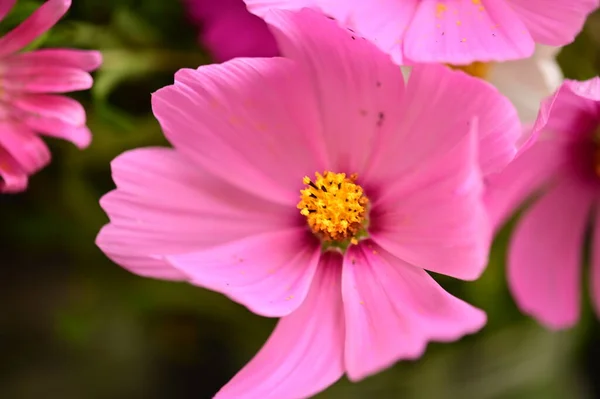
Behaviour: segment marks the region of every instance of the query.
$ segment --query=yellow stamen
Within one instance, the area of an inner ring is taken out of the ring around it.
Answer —
[[[480,78],[485,80],[489,75],[492,64],[490,63],[478,62],[478,61],[468,65],[447,65],[451,68],[457,70],[461,70],[470,75],[476,77]]]
[[[301,214],[307,218],[308,225],[314,233],[325,241],[343,242],[349,239],[356,243],[356,236],[363,228],[363,223],[366,218],[368,201],[361,186],[355,183],[357,177],[354,173],[348,178],[345,173],[335,173],[326,171],[322,174],[315,173],[316,178],[313,182],[309,177],[304,177],[303,182],[306,186],[301,192],[300,201],[297,206]]]

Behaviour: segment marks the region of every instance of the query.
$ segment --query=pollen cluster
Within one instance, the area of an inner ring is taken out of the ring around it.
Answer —
[[[344,173],[335,173],[326,171],[322,174],[316,172],[314,181],[308,177],[304,177],[303,182],[306,186],[301,192],[300,201],[297,206],[301,214],[307,218],[308,225],[315,234],[325,241],[342,242],[348,240],[354,241],[356,236],[363,228],[363,223],[366,218],[368,201],[361,186],[355,183],[358,176],[354,174],[349,177]]]
[[[447,65],[452,68],[456,70],[461,70],[466,73],[472,76],[483,79],[485,80],[489,75],[491,67],[491,63],[477,62],[467,65]]]

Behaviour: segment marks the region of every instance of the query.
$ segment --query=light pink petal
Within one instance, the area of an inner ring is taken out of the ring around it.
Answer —
[[[255,357],[226,385],[216,394],[215,399],[287,399],[308,398],[332,384],[343,375],[343,348],[345,333],[340,281],[341,257],[336,254],[330,253],[324,255],[314,279],[309,293],[302,305],[292,314],[281,319],[269,339]]]
[[[21,50],[56,24],[60,18],[64,15],[71,5],[71,0],[49,0],[44,3],[29,17],[23,22],[7,34],[0,38],[0,56],[4,56]]]
[[[336,3],[336,0],[244,0],[245,3],[249,11],[260,16],[265,16],[271,9],[294,10],[299,10],[306,7],[316,7],[322,3]]]
[[[505,1],[497,0],[493,1],[451,0],[422,0],[405,35],[404,52],[406,58],[416,62],[441,62],[461,65],[479,61],[485,62],[494,61],[503,61],[531,56],[534,51],[534,43],[527,29],[518,16]]]
[[[16,54],[8,57],[2,60],[2,64],[3,68],[19,68],[43,65],[45,66],[74,68],[89,72],[97,69],[102,64],[102,56],[99,51],[70,49],[56,49],[41,49],[29,52]]]
[[[533,205],[520,220],[511,238],[509,248],[507,269],[509,286],[518,305],[522,311],[532,316],[549,328],[556,329],[566,328],[575,324],[579,316],[582,259],[585,231],[594,197],[576,181],[565,179],[552,188]]]
[[[17,0],[0,0],[0,21],[4,19],[7,14],[8,14],[15,4]]]
[[[86,119],[85,110],[81,104],[75,100],[65,96],[48,94],[35,94],[33,95],[22,95],[12,100],[12,104],[21,111],[20,120],[33,130],[41,132],[47,135],[68,140],[72,142],[80,148],[85,148],[91,143],[91,133],[85,125]]]
[[[295,209],[289,209],[253,197],[200,170],[197,166],[173,150],[164,148],[149,148],[130,151],[116,158],[112,163],[113,178],[118,188],[102,198],[101,204],[111,220],[98,236],[97,244],[112,260],[131,271],[144,276],[160,278],[169,275],[182,279],[186,278],[182,273],[173,271],[171,266],[161,260],[165,255],[192,252],[233,241],[255,234],[276,231],[294,226],[298,219]]]
[[[535,41],[539,43],[556,46],[563,46],[573,41],[582,28],[587,16],[599,6],[600,2],[597,0],[555,0],[551,1],[539,0],[507,0],[509,4],[519,16],[526,26]]]
[[[548,182],[560,171],[562,166],[568,161],[569,148],[559,141],[544,140],[538,142],[524,152],[500,173],[493,176],[487,181],[485,196],[485,201],[492,224],[495,229],[499,228],[506,220],[524,201],[541,187]]]
[[[0,193],[16,193],[26,190],[28,183],[28,176],[9,153],[0,145]]]
[[[388,179],[387,184],[383,183],[372,200],[369,231],[374,241],[402,260],[418,267],[463,279],[475,279],[481,274],[487,262],[489,243],[491,239],[487,216],[481,200],[483,184],[476,157],[476,124],[472,124],[471,134],[466,132],[469,126],[453,125],[449,131],[457,137],[460,128],[464,131],[462,139],[457,139],[453,148],[435,156],[419,165],[415,165],[412,172]]]
[[[0,123],[0,147],[4,148],[18,164],[25,173],[31,174],[41,169],[49,163],[51,156],[49,149],[43,141],[34,133],[26,127],[9,123]]]
[[[600,117],[600,78],[596,77],[583,82],[567,80],[562,84],[554,94],[542,102],[538,116],[533,128],[533,136],[539,136],[544,131],[551,133],[562,140],[573,141],[578,141],[595,128]]]
[[[320,247],[318,241],[312,237],[305,227],[301,226],[290,230],[278,231],[253,236],[206,250],[187,254],[167,256],[168,262],[188,276],[191,283],[219,292],[244,305],[255,313],[269,317],[278,317],[288,315],[300,306],[307,294],[320,257]]]
[[[362,1],[314,0],[271,1],[258,0],[246,0],[249,10],[264,17],[271,8],[293,10],[297,10],[307,6],[319,9],[326,15],[336,19],[340,25],[351,29],[356,32],[356,35],[365,37],[385,53],[390,54],[396,63],[403,63],[402,44],[403,35],[408,26],[419,4],[418,0],[380,0],[376,2]]]
[[[359,380],[390,366],[398,360],[418,358],[422,355],[429,341],[454,341],[467,334],[474,333],[483,327],[486,321],[485,313],[447,293],[424,270],[411,266],[367,241],[351,247],[344,259],[342,278],[342,293],[347,326],[346,332],[345,363],[348,376],[353,381]]]
[[[324,138],[329,154],[329,170],[360,174],[370,162],[370,156],[381,135],[391,133],[399,123],[400,117],[398,110],[404,90],[404,80],[400,69],[383,53],[367,40],[338,26],[336,22],[313,10],[305,9],[299,12],[280,11],[269,13],[266,21],[271,24],[282,54],[296,61],[310,77],[314,94],[317,99],[324,128]]]
[[[592,303],[596,313],[600,318],[600,209],[598,209],[598,203],[596,203],[595,215],[594,215],[591,247],[590,290],[592,299]]]
[[[26,66],[15,68],[9,68],[2,72],[2,85],[5,90],[17,92],[40,93],[62,93],[89,89],[93,83],[92,77],[85,71],[75,68],[60,67],[35,64],[37,65]]]
[[[417,170],[423,163],[441,156],[456,145],[468,133],[468,126],[473,116],[478,118],[478,162],[485,176],[502,169],[512,160],[516,152],[516,143],[521,135],[521,126],[516,110],[507,98],[503,96],[490,84],[461,72],[439,65],[419,65],[412,68],[405,94],[395,113],[399,121],[396,127],[385,132],[380,141],[381,147],[364,178],[371,180],[384,176],[388,181],[391,175]]]
[[[182,69],[175,75],[175,85],[165,87],[154,94],[152,98],[153,110],[170,142],[182,153],[204,168],[251,193],[293,207],[297,202],[303,176],[324,170],[325,162],[320,140],[321,128],[307,76],[295,66],[291,60],[281,58],[255,59],[238,58],[222,64],[201,66],[198,70]]]

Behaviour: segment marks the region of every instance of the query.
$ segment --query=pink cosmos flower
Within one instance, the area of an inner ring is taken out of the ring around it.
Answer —
[[[570,327],[577,322],[580,310],[580,286],[583,243],[588,225],[592,219],[591,288],[596,310],[600,315],[600,215],[598,211],[600,202],[600,77],[585,82],[565,81],[555,93],[543,103],[533,131],[540,139],[523,153],[500,174],[491,179],[487,200],[495,225],[500,225],[513,210],[533,194],[541,194],[518,222],[509,244],[508,269],[509,284],[516,301],[521,309],[549,328],[557,329]]]
[[[78,102],[70,98],[55,94],[87,89],[92,86],[92,78],[88,72],[98,68],[101,62],[100,52],[69,49],[44,49],[26,52],[19,52],[34,40],[47,31],[63,16],[70,6],[71,0],[48,0],[20,25],[0,39],[0,192],[19,192],[26,188],[29,176],[45,166],[50,160],[51,155],[48,148],[38,134],[66,139],[72,142],[81,149],[90,144],[91,134],[86,125],[85,110]],[[4,18],[14,4],[16,0],[0,0],[0,19]]]
[[[201,32],[199,37],[200,41],[207,49],[216,61],[223,62],[236,57],[267,57],[279,55],[275,39],[264,21],[247,10],[243,0],[184,0],[192,21],[200,27]]]
[[[281,318],[274,332],[257,356],[216,395],[220,398],[301,398],[321,391],[346,373],[351,380],[359,380],[401,360],[420,357],[429,341],[452,341],[482,328],[486,314],[445,292],[425,270],[469,280],[478,278],[486,263],[491,233],[482,200],[482,174],[498,170],[512,159],[520,127],[515,108],[488,83],[440,65],[415,67],[406,86],[400,69],[371,43],[356,36],[313,10],[272,12],[268,18],[285,58],[239,58],[222,64],[178,71],[174,84],[153,94],[153,110],[173,148],[146,148],[127,152],[113,161],[112,170],[117,188],[100,200],[111,221],[100,232],[96,243],[111,259],[141,276],[185,281],[223,293],[259,315]]]
[[[534,53],[534,42],[558,47],[570,43],[581,29],[587,15],[599,6],[600,0],[380,0],[376,1],[358,0],[244,0],[251,11],[262,16],[271,8],[290,9],[299,9],[303,7],[316,7],[371,40],[382,50],[390,54],[397,63],[408,64],[415,62],[437,62],[463,65],[475,62],[501,61],[529,57]]]

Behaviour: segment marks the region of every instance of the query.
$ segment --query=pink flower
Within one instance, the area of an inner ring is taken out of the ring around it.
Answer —
[[[580,285],[583,242],[591,217],[592,221],[591,287],[597,311],[600,315],[600,209],[600,106],[600,77],[585,82],[565,81],[553,96],[544,101],[533,131],[540,138],[500,174],[492,178],[487,197],[487,202],[496,225],[500,225],[513,210],[533,194],[542,194],[525,213],[518,223],[509,243],[508,268],[508,280],[515,299],[521,309],[549,328],[558,329],[570,327],[577,322],[580,310]]]
[[[49,0],[37,9],[27,20],[0,39],[0,192],[19,192],[26,188],[29,176],[44,167],[50,160],[51,155],[48,148],[38,134],[67,139],[80,148],[88,146],[91,139],[91,133],[87,128],[85,110],[78,102],[70,98],[55,94],[87,89],[92,86],[92,78],[88,72],[98,68],[101,62],[101,56],[99,52],[68,49],[44,49],[27,52],[19,52],[34,40],[47,31],[63,16],[70,6],[71,0]],[[4,18],[14,4],[16,0],[0,0],[0,19]]]
[[[561,46],[572,42],[582,27],[587,15],[599,6],[600,0],[380,0],[376,1],[360,0],[245,0],[250,10],[258,15],[264,15],[270,8],[297,9],[304,7],[317,7],[375,43],[383,51],[390,54],[398,64],[408,64],[415,62],[437,62],[463,65],[478,61],[501,61],[529,57],[534,53],[534,43]]]
[[[116,188],[100,201],[112,221],[100,231],[96,244],[113,260],[140,276],[185,281],[223,293],[261,316],[282,317],[271,337],[255,358],[216,395],[220,398],[304,398],[326,388],[345,373],[352,381],[360,380],[398,361],[420,357],[429,341],[452,341],[482,328],[486,314],[445,292],[424,269],[468,280],[478,278],[486,263],[491,233],[482,200],[482,171],[496,171],[512,159],[520,127],[515,108],[488,83],[440,65],[415,67],[406,86],[399,67],[369,42],[359,38],[318,13],[307,9],[300,12],[273,12],[268,18],[285,58],[239,58],[222,64],[178,71],[174,85],[163,88],[153,95],[153,110],[174,149],[151,148],[129,151],[112,162]]]
[[[279,55],[275,39],[264,21],[258,17],[248,12],[243,0],[184,0],[191,18],[201,29],[200,41],[207,49],[216,61],[223,62],[236,57],[267,57]]]

